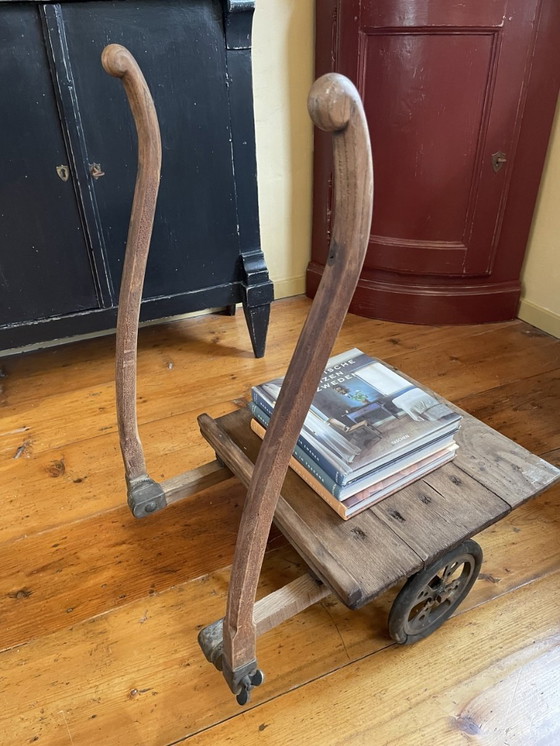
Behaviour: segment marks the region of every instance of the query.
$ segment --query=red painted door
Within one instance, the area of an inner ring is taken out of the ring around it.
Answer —
[[[560,63],[550,34],[560,31],[560,15],[550,0],[345,0],[317,3],[317,73],[333,68],[355,80],[363,97],[372,139],[376,179],[374,212],[370,244],[362,276],[351,310],[380,318],[431,323],[495,320],[515,316],[519,297],[519,275],[557,94]],[[328,236],[329,166],[325,138],[317,138],[313,257],[307,277],[311,295],[320,275]],[[524,131],[524,115],[534,116],[536,87],[546,100],[535,105],[546,122],[540,121],[532,134]],[[509,235],[516,224],[517,238],[512,242]],[[516,201],[525,218],[520,222]]]

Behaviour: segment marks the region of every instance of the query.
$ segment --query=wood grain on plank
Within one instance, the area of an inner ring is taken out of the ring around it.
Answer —
[[[239,707],[216,670],[206,662],[197,644],[197,630],[209,620],[219,617],[224,608],[230,570],[201,578],[159,594],[140,599],[112,612],[45,636],[41,639],[0,654],[0,685],[3,691],[0,727],[8,743],[27,743],[38,736],[41,743],[56,744],[69,741],[67,727],[75,743],[92,743],[161,746],[239,712]],[[348,658],[336,629],[329,625],[329,613],[319,603],[286,623],[261,639],[260,656],[268,671],[276,673],[263,697],[280,693],[290,680],[321,674],[327,666],[343,664]],[[269,554],[258,594],[264,595],[295,579],[303,571],[292,549],[287,548]],[[293,670],[295,655],[303,655],[305,662],[298,672]],[[320,650],[315,647],[315,636],[324,623]]]
[[[390,526],[395,533],[427,562],[506,515],[510,509],[509,505],[473,479],[459,470],[452,462],[405,489],[398,492],[369,509]]]
[[[438,345],[431,346],[429,356],[420,350],[390,355],[385,360],[413,378],[436,391],[441,396],[452,401],[523,379],[559,369],[558,341],[526,324],[516,323],[475,337],[466,337],[455,341],[444,341]]]
[[[259,705],[212,729],[192,737],[191,743],[201,746],[218,743],[260,744],[265,736],[269,746],[286,746],[304,741],[320,744],[405,744],[412,746],[422,743],[457,744],[468,742],[501,746],[506,743],[524,746],[529,743],[555,743],[560,730],[558,720],[545,716],[559,711],[558,698],[557,642],[560,629],[555,596],[560,592],[560,571],[485,606],[463,614],[449,622],[432,637],[412,647],[395,646],[340,669],[335,673]],[[488,634],[497,615],[500,620],[501,635]],[[531,720],[521,715],[539,709],[541,713]],[[510,710],[524,700],[523,709],[516,714]],[[510,695],[501,700],[499,693]]]
[[[0,650],[20,644],[40,635],[62,628],[224,566],[231,562],[244,495],[243,487],[233,479],[165,510],[147,520],[135,521],[126,506],[100,514],[74,524],[34,535],[0,547],[0,614],[3,620],[0,632]]]
[[[558,468],[541,459],[489,427],[469,416],[465,416],[457,437],[459,447],[455,461],[458,468],[498,495],[513,508],[547,488],[560,478],[560,472]]]
[[[297,298],[297,304],[288,300],[273,304],[267,357],[259,360],[244,357],[243,348],[234,346],[246,332],[245,323],[241,318],[208,317],[167,324],[164,333],[154,327],[142,330],[139,344],[138,417],[141,425],[190,411],[205,412],[214,400],[231,401],[247,391],[256,383],[284,375],[307,303]],[[37,454],[102,434],[116,432],[116,423],[112,350],[106,350],[99,370],[92,354],[69,375],[69,367],[62,361],[50,372],[48,366],[51,359],[65,360],[61,353],[70,348],[30,354],[39,361],[45,355],[44,382],[38,370],[19,381],[16,360],[2,362],[8,376],[2,381],[6,391],[0,431],[0,465],[12,459],[22,445]],[[503,329],[516,328],[522,322],[508,322],[491,332],[483,325],[468,332],[464,329],[426,327],[425,331],[399,324],[404,328],[396,338],[386,331],[380,340],[375,339],[368,324],[381,324],[349,315],[336,341],[333,355],[358,345],[370,355],[392,360],[391,352],[411,338],[418,345],[415,350],[459,347],[474,337],[481,339],[480,346],[488,350]],[[470,393],[466,366],[458,365],[445,375],[461,378],[461,392]],[[441,382],[432,369],[429,382],[436,388]],[[100,339],[79,343],[87,352],[88,344],[98,344]],[[487,387],[495,384],[496,376],[486,377]],[[164,346],[158,346],[157,332],[163,334]],[[285,308],[288,323],[279,320]],[[294,309],[301,313],[294,313],[294,324],[288,322]],[[524,337],[519,335],[517,347],[521,348]],[[239,326],[227,331],[228,323]],[[549,349],[545,340],[540,343]]]
[[[531,451],[541,456],[547,451],[560,446],[560,371],[557,369],[528,378],[522,378],[511,383],[479,393],[468,395],[455,402],[458,406]]]
[[[537,742],[560,743],[560,648],[552,638],[525,648],[500,661],[483,673],[486,679],[492,677],[495,682],[488,685],[484,684],[474,696],[455,717],[458,728],[468,733],[474,731],[480,743],[507,743],[511,746]]]
[[[177,385],[177,378],[202,361],[207,372],[219,360],[224,375],[235,374],[242,366],[254,369],[259,381],[283,374],[303,318],[311,303],[309,299],[299,296],[274,302],[271,307],[270,339],[272,343],[265,359],[255,360],[252,354],[246,326],[243,316],[229,317],[213,314],[144,327],[139,330],[138,373],[140,384],[157,376],[162,386]],[[115,337],[110,336],[80,341],[68,345],[0,359],[1,378],[0,407],[21,408],[24,404],[51,396],[113,383]],[[383,358],[395,353],[423,349],[446,342],[458,344],[461,338],[482,335],[489,331],[523,323],[518,321],[487,325],[455,327],[422,327],[366,319],[350,314],[346,319],[335,347],[336,354],[354,346],[357,338],[371,355]]]
[[[35,453],[32,440],[17,459],[11,458],[0,463],[0,480],[2,487],[4,519],[0,524],[0,543],[81,520],[111,509],[120,508],[126,505],[126,487],[116,431],[44,452]],[[166,480],[214,459],[213,451],[199,434],[196,422],[198,411],[183,414],[146,424],[142,430],[148,464],[157,479]],[[232,402],[222,402],[208,408],[215,417],[228,412],[235,406]]]
[[[238,706],[217,672],[203,658],[195,639],[199,628],[223,615],[229,574],[227,569],[137,600],[100,616],[43,635],[40,614],[36,614],[36,640],[0,654],[0,687],[4,693],[0,725],[7,743],[25,743],[38,735],[45,744],[60,744],[67,737],[62,712],[77,743],[92,743],[163,746],[240,713]],[[386,615],[395,591],[391,591],[359,611],[351,611],[331,597],[261,637],[258,657],[268,678],[265,686],[254,691],[254,703],[265,701],[390,645],[386,630]],[[545,575],[557,574],[560,567],[560,548],[557,539],[560,522],[560,488],[556,488],[514,511],[479,537],[485,551],[484,572],[489,576],[480,578],[459,610],[460,614],[496,597],[505,597],[504,609],[512,608],[511,592]],[[259,598],[294,580],[302,571],[303,565],[291,548],[286,546],[266,555]],[[471,638],[471,654],[480,642],[491,638],[506,639],[501,611],[491,603],[488,618]],[[542,614],[542,606],[536,617],[524,614],[531,626],[519,636],[528,645],[534,638],[535,620]],[[448,668],[461,680],[462,667],[452,655]],[[369,690],[369,678],[358,674],[357,683]],[[425,678],[406,695],[425,689]],[[417,648],[429,646],[446,628]],[[107,573],[118,573],[120,566],[114,563]],[[389,689],[387,696],[400,696],[398,690]],[[226,731],[216,734],[214,743],[218,743]],[[548,597],[538,592],[539,605]],[[430,646],[425,661],[432,662]],[[453,639],[445,644],[453,651]],[[107,597],[109,611],[112,598]]]

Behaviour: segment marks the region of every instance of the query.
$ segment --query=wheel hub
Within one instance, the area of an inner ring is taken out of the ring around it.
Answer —
[[[390,635],[399,643],[410,643],[425,637],[440,626],[454,611],[473,585],[479,572],[482,559],[482,551],[475,541],[468,540],[461,545],[450,551],[409,579],[401,591],[392,608],[389,621]]]

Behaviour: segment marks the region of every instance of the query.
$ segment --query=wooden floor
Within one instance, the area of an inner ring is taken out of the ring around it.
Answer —
[[[432,637],[410,648],[393,645],[386,632],[386,617],[395,589],[354,613],[330,597],[259,639],[259,662],[268,678],[245,711],[237,705],[218,673],[205,662],[195,640],[200,627],[222,616],[243,490],[232,480],[138,523],[128,514],[115,426],[112,338],[104,338],[0,361],[0,477],[3,517],[0,527],[0,744],[168,745],[189,740],[194,744],[317,744],[418,745],[435,744],[558,745],[560,734],[560,488],[553,488],[478,536],[486,554],[482,574],[456,616]],[[520,321],[484,326],[431,328],[375,322],[349,315],[334,352],[356,346],[397,366],[540,456],[560,464],[560,342]],[[235,318],[213,315],[141,331],[139,417],[149,466],[155,479],[166,479],[214,457],[197,432],[196,416],[205,410],[215,417],[243,404],[252,384],[283,374],[310,301],[300,298],[274,303],[266,358],[253,360],[242,313]],[[301,560],[275,531],[265,560],[260,595],[281,586],[301,573]]]

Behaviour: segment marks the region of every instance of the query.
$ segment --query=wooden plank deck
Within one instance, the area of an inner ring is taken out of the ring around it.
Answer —
[[[372,744],[524,744],[560,742],[557,712],[560,573],[560,486],[517,508],[477,537],[486,552],[482,574],[456,616],[431,638],[403,650],[389,640],[385,626],[394,588],[355,612],[331,597],[259,638],[259,662],[269,677],[246,713],[239,708],[216,671],[206,663],[196,641],[198,629],[224,614],[229,570],[244,490],[232,479],[139,523],[128,514],[115,426],[113,381],[113,339],[102,338],[0,361],[0,481],[3,515],[0,525],[0,743],[7,744],[167,746],[189,740],[212,744]],[[391,324],[348,316],[334,353],[356,346],[395,365],[526,448],[560,466],[560,342],[519,321],[483,326],[433,328]],[[143,329],[140,336],[139,422],[153,476],[164,480],[211,460],[214,454],[197,432],[196,416],[206,410],[215,418],[236,409],[253,383],[282,375],[310,301],[299,297],[273,304],[268,354],[262,360],[253,359],[243,317],[212,316]],[[266,557],[259,598],[293,580],[304,571],[299,556],[275,533]]]
[[[342,520],[295,472],[289,469],[282,491],[283,498],[295,511],[298,520],[315,545],[324,546],[329,551],[318,555],[316,549],[291,533],[290,527],[280,524],[284,533],[315,573],[335,591],[340,600],[350,608],[359,608],[402,579],[408,577],[450,549],[504,517],[513,508],[560,480],[560,470],[464,412],[461,427],[456,437],[459,448],[453,461],[347,521]],[[251,413],[246,407],[218,419],[217,423],[254,463],[262,441],[250,428]],[[344,570],[343,576],[349,582],[341,587],[340,578],[336,565]],[[357,594],[355,580],[360,587]]]

